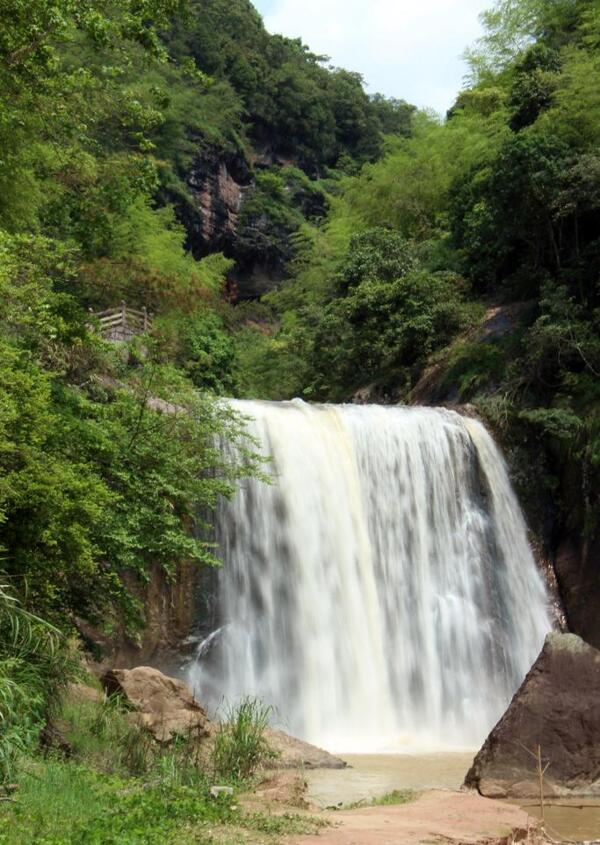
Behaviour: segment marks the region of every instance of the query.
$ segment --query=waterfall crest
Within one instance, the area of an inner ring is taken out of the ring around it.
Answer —
[[[273,485],[250,479],[232,501],[221,504],[217,521],[217,538],[225,564],[219,575],[220,627],[201,646],[189,678],[203,700],[254,694],[276,707],[289,732],[334,751],[359,752],[427,748],[478,746],[503,711],[537,655],[550,628],[545,589],[528,544],[525,524],[499,451],[482,424],[446,410],[379,406],[315,406],[296,401],[287,403],[235,402],[237,409],[252,418],[249,430],[272,460]]]

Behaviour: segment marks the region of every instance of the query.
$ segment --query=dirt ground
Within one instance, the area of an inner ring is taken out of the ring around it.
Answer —
[[[483,798],[476,794],[447,791],[428,791],[412,802],[404,805],[371,807],[323,814],[335,826],[325,829],[317,835],[297,837],[290,840],[290,845],[423,845],[442,842],[457,845],[509,845],[515,843],[536,843],[540,841],[535,820],[518,807]]]

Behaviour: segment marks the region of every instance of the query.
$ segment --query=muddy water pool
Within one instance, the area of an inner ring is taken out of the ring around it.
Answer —
[[[459,789],[474,758],[475,752],[450,752],[448,753],[412,754],[341,755],[350,767],[343,770],[316,770],[307,773],[310,800],[322,807],[335,806],[380,797],[395,790],[419,790],[437,788]]]
[[[309,785],[308,796],[313,803],[324,808],[371,800],[385,795],[395,790],[459,789],[476,752],[457,752],[412,754],[340,755],[350,766],[343,770],[316,770],[307,772],[306,777]],[[546,805],[545,816],[549,832],[556,838],[562,837],[578,842],[600,839],[600,799],[577,798],[573,799],[557,799],[554,805]],[[532,802],[522,802],[521,806],[534,816],[539,817],[540,809]]]
[[[561,837],[579,842],[595,840],[600,840],[600,799],[590,799],[581,797],[570,799],[560,798],[545,807],[545,819],[547,831],[555,838]],[[540,816],[540,806],[527,802],[520,805],[538,819]]]

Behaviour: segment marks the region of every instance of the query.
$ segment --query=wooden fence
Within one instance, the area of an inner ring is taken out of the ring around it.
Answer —
[[[125,342],[137,335],[149,332],[152,328],[152,317],[148,313],[145,307],[140,310],[129,307],[123,301],[118,308],[97,312],[90,309],[90,321],[87,326],[92,330],[97,332],[106,340],[117,342]]]

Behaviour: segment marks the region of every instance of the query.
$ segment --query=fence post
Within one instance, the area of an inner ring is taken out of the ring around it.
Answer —
[[[143,313],[143,327],[144,333],[146,333],[148,328],[148,318],[147,309],[144,305],[142,309]]]

